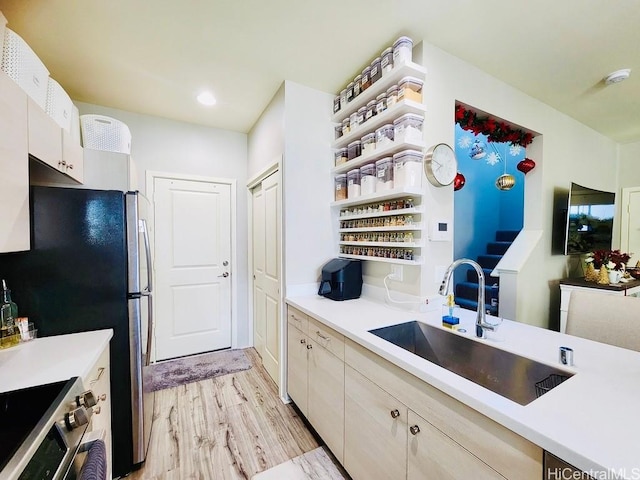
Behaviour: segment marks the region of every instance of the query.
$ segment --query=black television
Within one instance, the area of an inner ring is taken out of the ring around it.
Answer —
[[[562,209],[556,212],[561,220],[554,229],[557,237],[562,240],[554,249],[558,253],[569,255],[585,254],[600,249],[611,250],[615,209],[615,193],[585,187],[572,182]]]

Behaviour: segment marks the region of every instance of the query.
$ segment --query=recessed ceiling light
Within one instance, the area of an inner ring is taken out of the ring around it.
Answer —
[[[606,85],[611,85],[628,79],[630,75],[631,69],[623,69],[612,72],[604,78],[604,80]]]
[[[207,106],[212,106],[216,104],[216,99],[213,94],[209,91],[204,91],[199,94],[198,93],[197,99],[200,104]]]

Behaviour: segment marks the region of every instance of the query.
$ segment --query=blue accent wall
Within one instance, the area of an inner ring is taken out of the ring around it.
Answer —
[[[487,243],[495,240],[495,231],[500,230],[521,230],[523,225],[525,175],[516,168],[517,164],[525,158],[525,148],[515,147],[508,143],[490,143],[484,135],[466,131],[456,124],[455,129],[455,150],[458,161],[458,171],[466,177],[466,183],[462,189],[454,192],[454,259],[465,257],[475,260],[480,255],[486,253]],[[510,191],[501,191],[495,186],[496,179],[505,172],[505,160],[507,173],[513,174],[517,182]]]

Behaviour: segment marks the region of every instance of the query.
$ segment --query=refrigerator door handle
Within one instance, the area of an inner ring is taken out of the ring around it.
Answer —
[[[140,294],[148,299],[147,312],[148,310],[147,333],[147,337],[145,359],[144,366],[149,366],[151,357],[154,334],[154,326],[153,303],[153,297],[151,292],[144,292]]]
[[[147,269],[147,286],[145,289],[146,292],[153,292],[152,283],[152,264],[150,244],[148,231],[147,224],[145,219],[140,219],[140,225],[144,240],[144,245],[146,257]]]

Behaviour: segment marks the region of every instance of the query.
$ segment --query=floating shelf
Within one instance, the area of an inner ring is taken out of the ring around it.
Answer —
[[[422,224],[414,224],[412,225],[399,226],[377,227],[368,227],[346,228],[340,228],[338,231],[341,233],[358,232],[395,231],[418,231],[422,230]]]
[[[367,195],[362,195],[353,199],[348,199],[331,202],[331,207],[343,207],[355,205],[364,204],[407,196],[419,197],[423,197],[422,187],[404,187],[402,188],[396,188]],[[398,212],[401,210],[395,210]]]
[[[381,79],[374,83],[360,94],[347,104],[346,108],[340,110],[331,118],[334,123],[341,122],[348,114],[366,105],[370,100],[375,100],[378,95],[386,91],[392,85],[398,84],[404,77],[409,76],[424,78],[426,74],[426,68],[413,62],[406,62],[406,63],[394,66],[392,71],[382,76]]]
[[[388,247],[411,248],[421,248],[424,246],[420,243],[406,242],[383,242],[375,241],[377,242],[357,241],[340,241],[339,244],[342,245],[365,246],[378,247]]]
[[[413,113],[423,115],[426,111],[426,107],[421,103],[414,101],[405,99],[397,103],[383,112],[371,118],[357,128],[342,136],[335,140],[332,145],[334,149],[345,147],[354,140],[360,140],[365,134],[374,132],[378,128],[386,124],[393,124],[394,120],[407,113]]]
[[[353,220],[369,218],[374,218],[397,215],[418,214],[422,213],[422,207],[413,207],[413,208],[393,210],[389,210],[380,212],[380,211],[369,213],[346,215],[340,215],[339,218],[340,221]]]
[[[393,142],[389,145],[380,149],[376,149],[369,153],[357,157],[344,163],[334,167],[331,172],[334,174],[345,173],[352,169],[357,168],[381,158],[392,156],[394,154],[404,150],[410,149],[422,151],[425,147],[424,142]]]
[[[379,257],[374,257],[359,255],[342,254],[338,254],[338,257],[343,258],[358,259],[363,260],[374,261],[383,263],[387,263],[407,265],[421,265],[423,260],[409,260],[395,259]]]

